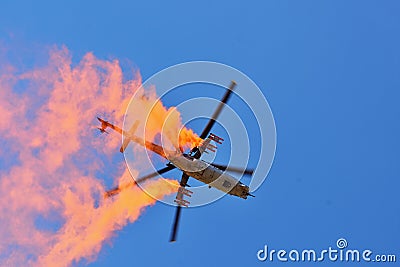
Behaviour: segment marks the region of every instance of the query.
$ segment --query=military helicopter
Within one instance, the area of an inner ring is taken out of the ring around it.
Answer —
[[[208,123],[199,137],[204,140],[201,144],[192,148],[189,153],[184,153],[183,149],[171,150],[167,150],[161,146],[137,136],[134,134],[138,127],[140,121],[136,121],[132,126],[129,131],[125,131],[109,122],[98,117],[97,118],[101,123],[101,127],[98,127],[101,133],[107,132],[106,129],[110,128],[123,135],[123,142],[119,152],[123,153],[131,141],[143,146],[169,161],[166,167],[160,169],[155,172],[142,177],[137,178],[134,183],[126,186],[120,186],[110,190],[105,193],[105,197],[111,197],[117,194],[126,188],[165,173],[176,168],[183,172],[180,181],[180,186],[174,201],[177,205],[173,226],[170,238],[170,242],[176,241],[178,226],[182,207],[187,207],[191,203],[183,198],[185,196],[190,197],[193,192],[187,189],[189,177],[191,177],[208,185],[231,195],[245,199],[249,196],[255,197],[249,191],[249,187],[241,182],[237,179],[226,172],[235,172],[241,175],[253,175],[253,169],[244,169],[207,162],[201,159],[202,154],[207,152],[207,150],[214,152],[216,147],[211,144],[211,140],[221,145],[224,140],[220,137],[210,132],[225,105],[229,99],[236,85],[236,81],[232,81],[230,85]]]

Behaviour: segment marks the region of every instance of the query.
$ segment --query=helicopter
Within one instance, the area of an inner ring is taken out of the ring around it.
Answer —
[[[159,145],[134,135],[139,125],[139,121],[135,121],[128,132],[101,118],[97,117],[101,124],[98,128],[101,133],[109,133],[105,130],[109,128],[119,133],[123,136],[123,141],[119,152],[123,153],[131,141],[136,143],[155,153],[169,161],[165,167],[145,176],[135,179],[134,183],[124,186],[119,186],[107,191],[104,196],[107,198],[116,195],[120,192],[128,187],[135,185],[147,180],[175,169],[182,171],[182,175],[179,184],[180,185],[174,202],[177,203],[175,216],[170,238],[170,242],[176,241],[181,211],[182,207],[188,207],[190,202],[183,197],[190,197],[194,193],[186,188],[190,177],[231,195],[244,199],[250,196],[255,197],[249,192],[250,188],[226,172],[235,172],[241,175],[253,175],[253,169],[245,169],[218,164],[202,160],[201,156],[208,151],[215,152],[216,146],[212,145],[211,140],[221,145],[224,139],[210,132],[217,120],[224,106],[229,99],[236,85],[236,81],[232,81],[212,116],[199,137],[204,140],[200,145],[193,147],[189,153],[184,153],[183,149],[172,150],[168,150]]]

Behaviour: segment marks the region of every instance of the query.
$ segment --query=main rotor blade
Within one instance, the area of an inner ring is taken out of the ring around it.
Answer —
[[[168,167],[161,168],[163,169],[158,170],[155,172],[139,178],[137,179],[136,179],[135,183],[140,183],[144,181],[157,176],[167,172],[176,168],[174,165],[170,164],[166,166]]]
[[[179,204],[176,209],[176,211],[173,226],[170,239],[170,242],[175,242],[176,240],[179,223],[181,212],[182,207]],[[180,182],[180,186],[185,187],[189,178],[189,176],[184,173],[183,172],[182,177]]]
[[[217,108],[204,129],[200,136],[200,138],[205,139],[211,130],[211,129],[215,123],[221,112],[224,106],[224,105],[229,99],[233,91],[235,86],[236,86],[236,82],[234,81],[232,81],[230,85],[228,90],[226,92]]]
[[[179,220],[181,212],[182,207],[181,206],[177,206],[176,209],[174,221],[173,228],[171,233],[170,242],[174,242],[176,241],[178,225],[179,225]]]
[[[172,165],[168,165],[167,167],[161,169],[142,177],[141,177],[134,181],[130,183],[116,187],[112,189],[105,192],[104,197],[106,198],[111,197],[118,194],[119,193],[123,190],[130,188],[144,181],[162,174],[167,172],[176,168],[176,167]]]
[[[249,169],[247,168],[245,169],[237,167],[232,167],[224,165],[223,165],[212,163],[209,164],[223,171],[228,171],[233,172],[240,173],[244,175],[252,175],[254,171],[253,169]]]

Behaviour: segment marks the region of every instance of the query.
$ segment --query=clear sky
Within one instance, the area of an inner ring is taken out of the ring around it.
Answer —
[[[275,161],[267,179],[252,199],[245,200],[227,197],[204,207],[184,210],[178,240],[175,244],[168,243],[174,209],[161,203],[148,208],[138,220],[119,231],[112,240],[112,245],[106,244],[91,266],[282,266],[279,262],[259,262],[255,254],[266,245],[274,249],[323,249],[336,246],[336,240],[342,237],[348,241],[350,249],[370,249],[377,253],[395,253],[400,261],[400,216],[399,210],[400,166],[399,162],[400,68],[400,3],[396,1],[283,1],[259,1],[255,3],[239,1],[17,1],[5,0],[0,5],[0,41],[20,47],[66,45],[77,62],[86,53],[91,51],[100,59],[117,58],[138,68],[144,80],[164,68],[174,64],[194,60],[209,60],[228,64],[247,74],[261,89],[268,100],[274,115],[277,131],[277,147]],[[360,266],[373,264],[323,262],[315,266]],[[165,105],[174,105],[174,99],[166,98]],[[200,133],[202,125],[195,125],[194,130]],[[310,263],[296,263],[297,266],[310,266]],[[233,98],[231,104],[233,108],[238,101]],[[253,155],[251,165],[257,162]]]

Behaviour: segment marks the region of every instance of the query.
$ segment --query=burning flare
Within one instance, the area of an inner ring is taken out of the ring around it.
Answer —
[[[147,206],[155,204],[155,200],[149,197],[138,188],[133,186],[125,187],[116,198],[103,199],[103,193],[107,190],[103,184],[105,176],[113,176],[114,181],[129,181],[131,177],[122,162],[116,171],[103,173],[110,166],[112,157],[121,157],[118,151],[121,141],[120,135],[111,134],[104,138],[99,138],[97,133],[90,128],[98,115],[106,115],[109,120],[122,123],[125,110],[133,93],[140,89],[141,79],[139,73],[134,73],[134,79],[125,81],[119,62],[115,60],[110,61],[97,59],[92,53],[87,53],[77,64],[73,64],[71,54],[65,47],[53,49],[49,52],[48,63],[40,67],[32,67],[27,72],[25,67],[17,67],[7,63],[7,48],[1,47],[0,52],[0,156],[0,266],[68,266],[83,260],[88,261],[95,260],[104,243],[112,237],[115,231],[136,220]],[[159,102],[147,123],[149,138],[153,139],[159,134],[165,117],[172,112],[176,112],[166,127],[170,140],[180,140],[174,145],[191,147],[199,142],[199,138],[190,130],[182,127],[179,114],[174,108],[167,109]],[[160,180],[152,180],[145,185],[157,193],[157,198],[177,192],[177,182],[173,181],[167,186]],[[156,99],[154,91],[144,92],[151,97],[143,99],[140,105],[146,106]],[[99,174],[104,178],[97,178]]]

